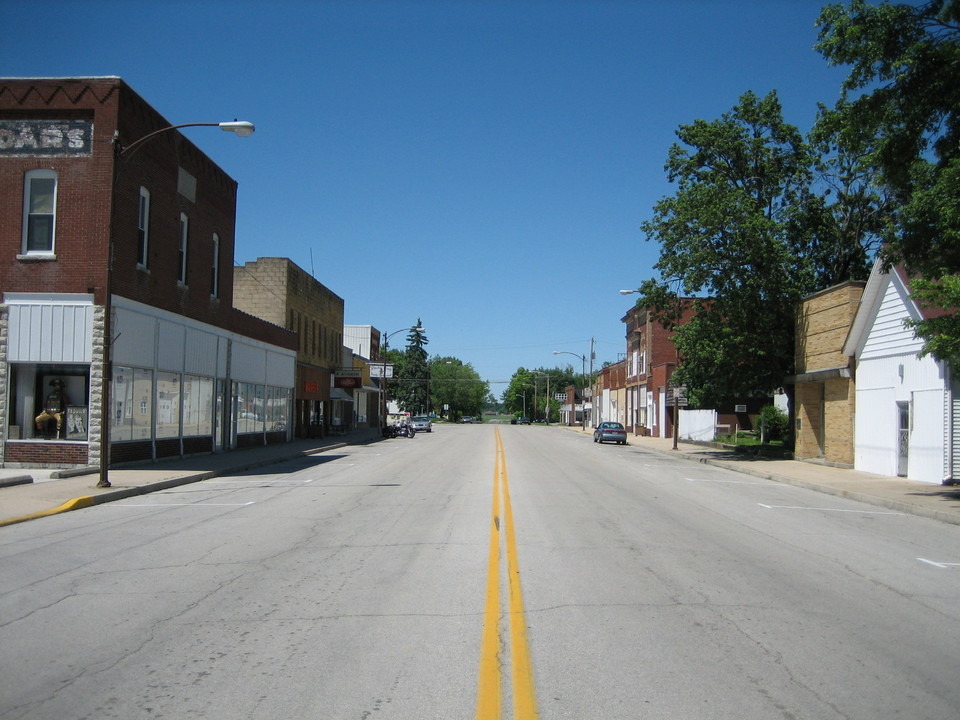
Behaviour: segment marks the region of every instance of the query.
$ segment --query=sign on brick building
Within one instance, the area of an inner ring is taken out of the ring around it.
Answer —
[[[45,120],[0,120],[0,155],[13,156],[71,156],[92,154],[93,123],[87,120],[57,121]]]

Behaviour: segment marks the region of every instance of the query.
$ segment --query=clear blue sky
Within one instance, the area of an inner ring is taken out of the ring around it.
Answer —
[[[814,51],[816,18],[824,2],[805,0],[472,1],[432,0],[114,2],[46,0],[26,6],[8,1],[0,7],[0,74],[10,77],[119,75],[172,123],[241,119],[255,122],[258,131],[247,140],[206,128],[187,129],[190,138],[239,182],[236,263],[264,256],[287,256],[344,299],[346,323],[373,325],[386,333],[423,321],[431,355],[451,355],[472,364],[485,380],[506,382],[519,367],[581,366],[580,359],[553,350],[588,355],[591,337],[596,339],[596,365],[619,359],[625,344],[621,318],[633,303],[617,292],[651,278],[659,250],[638,229],[660,197],[673,193],[662,169],[677,126],[728,112],[744,91],[779,91],[787,121],[808,130],[819,102],[834,103],[844,74]],[[497,397],[506,385],[493,384]]]

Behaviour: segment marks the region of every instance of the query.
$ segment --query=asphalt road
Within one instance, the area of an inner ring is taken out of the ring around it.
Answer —
[[[586,436],[533,426],[464,425],[339,451],[0,529],[0,718],[56,719],[155,718],[362,720],[367,718],[569,720],[836,718],[958,718],[960,712],[960,528],[633,448],[593,444]]]

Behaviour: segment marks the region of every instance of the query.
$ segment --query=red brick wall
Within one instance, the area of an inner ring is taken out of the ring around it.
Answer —
[[[234,311],[232,301],[237,183],[177,130],[166,131],[130,150],[116,162],[116,189],[113,193],[115,131],[121,147],[171,124],[119,78],[0,80],[0,119],[88,119],[94,122],[93,152],[87,157],[12,157],[0,154],[0,288],[7,292],[95,293],[95,304],[104,304],[109,234],[113,227],[114,257],[112,280],[115,294],[282,347],[297,349],[295,334]],[[54,260],[15,260],[21,251],[24,179],[25,171],[43,168],[59,172]],[[148,270],[137,269],[137,219],[141,185],[151,192]],[[188,273],[186,287],[177,283],[181,211],[189,217]],[[212,234],[220,238],[219,299],[211,298]],[[196,179],[195,202],[178,192],[178,172],[181,167]]]
[[[91,155],[75,157],[13,157],[3,154],[0,169],[0,287],[9,292],[57,292],[84,293],[103,288],[109,224],[112,166],[112,142],[120,91],[117,82],[105,79],[96,82],[56,80],[0,80],[0,119],[85,119],[93,121],[93,147]],[[24,174],[31,169],[48,169],[58,172],[57,219],[55,245],[56,261],[16,260],[21,250],[24,182]],[[98,293],[97,302],[102,302],[102,293]]]
[[[12,441],[8,441],[5,446],[4,455],[4,463],[38,466],[83,466],[88,464],[87,444],[46,442],[40,443],[23,443]]]

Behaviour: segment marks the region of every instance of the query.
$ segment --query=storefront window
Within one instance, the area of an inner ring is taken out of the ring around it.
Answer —
[[[267,386],[267,430],[274,432],[286,430],[286,426],[290,411],[290,400],[291,394],[289,389],[277,387]]]
[[[147,440],[151,438],[152,407],[152,374],[149,370],[119,366],[114,366],[113,371],[113,381],[111,387],[111,403],[113,410],[110,415],[110,436],[112,442],[136,440]]]
[[[264,398],[265,386],[248,383],[238,383],[238,405],[237,430],[238,434],[263,432],[264,426]]]
[[[213,401],[213,379],[198,376],[186,375],[183,380],[183,436],[192,436],[212,435]]]
[[[180,427],[180,416],[181,396],[180,375],[176,373],[157,372],[157,403],[156,438],[172,438],[179,437]]]
[[[8,424],[8,438],[12,440],[21,439],[87,441],[88,435],[89,365],[51,364],[33,364],[25,363],[10,365],[10,396]]]

